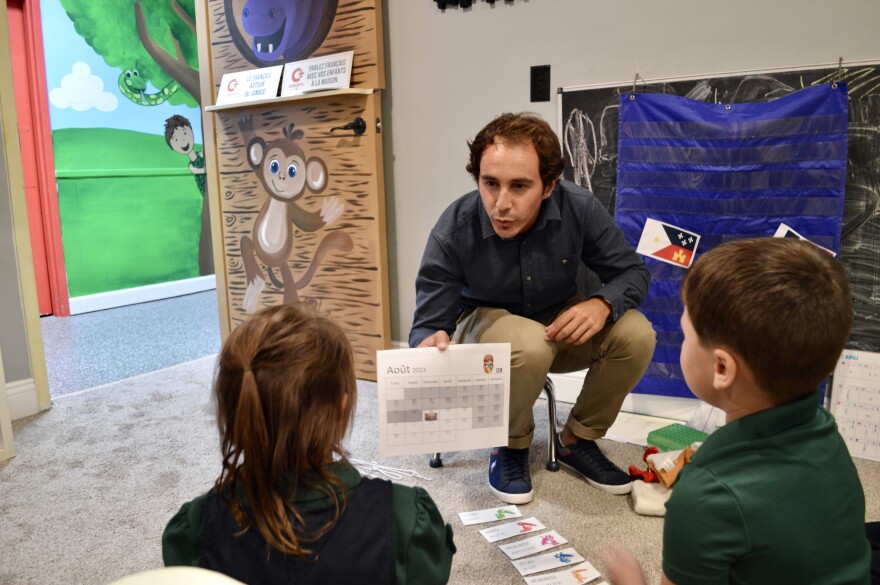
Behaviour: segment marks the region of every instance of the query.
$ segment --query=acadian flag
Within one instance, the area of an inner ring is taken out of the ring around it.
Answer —
[[[696,249],[700,239],[699,235],[685,230],[679,227],[652,219],[647,217],[637,248],[636,252],[676,266],[688,268],[693,261]]]

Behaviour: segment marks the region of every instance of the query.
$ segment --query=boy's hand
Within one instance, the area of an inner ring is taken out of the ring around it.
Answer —
[[[628,549],[618,545],[614,545],[602,551],[601,555],[609,582],[615,585],[646,585],[646,580],[641,565]]]
[[[587,341],[604,327],[611,310],[609,306],[604,300],[594,297],[569,308],[559,315],[550,325],[545,328],[545,341],[563,341],[572,345],[581,345]]]
[[[422,348],[423,347],[436,347],[441,351],[445,351],[449,345],[456,343],[450,339],[448,335],[444,330],[440,330],[425,339],[416,347]]]

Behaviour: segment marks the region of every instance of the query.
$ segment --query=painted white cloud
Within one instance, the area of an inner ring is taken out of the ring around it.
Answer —
[[[61,82],[61,86],[52,89],[49,94],[50,102],[56,107],[63,109],[71,108],[76,111],[86,111],[93,108],[105,112],[113,111],[117,108],[118,100],[114,94],[104,91],[104,81],[99,77],[92,74],[88,64],[80,60],[73,64],[71,73],[64,75]]]

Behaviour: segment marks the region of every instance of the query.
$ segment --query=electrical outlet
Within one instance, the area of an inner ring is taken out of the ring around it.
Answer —
[[[533,102],[543,102],[550,101],[550,65],[531,66],[530,101]]]

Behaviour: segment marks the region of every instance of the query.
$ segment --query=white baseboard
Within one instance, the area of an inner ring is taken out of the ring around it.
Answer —
[[[73,315],[163,299],[216,289],[216,277],[212,275],[195,278],[151,285],[71,298],[69,300],[70,313]]]
[[[700,403],[698,399],[639,394],[630,394],[625,400],[620,411],[650,416],[685,421],[689,421]],[[554,384],[557,402],[574,403],[581,390],[586,370],[562,374],[549,374]],[[400,341],[392,341],[390,346],[394,349],[408,348],[407,343]]]
[[[699,404],[699,400],[692,398],[671,397],[643,394],[631,394],[626,397],[621,408],[621,412],[628,412],[650,416],[686,421],[690,419]],[[555,387],[557,401],[570,403],[574,403],[581,390],[586,370],[582,371],[562,374],[550,374]]]
[[[40,411],[33,379],[26,379],[6,383],[7,402],[10,416],[12,420],[15,420],[36,414]]]

